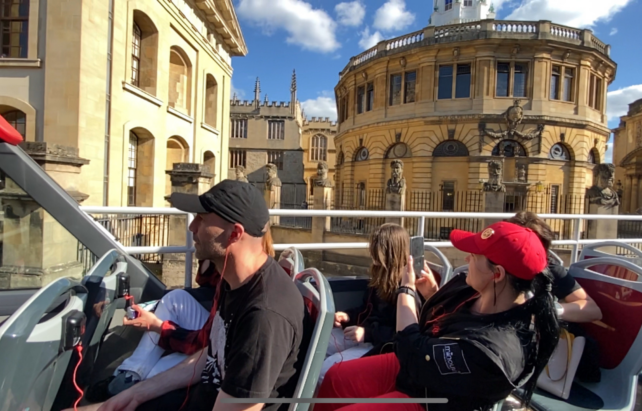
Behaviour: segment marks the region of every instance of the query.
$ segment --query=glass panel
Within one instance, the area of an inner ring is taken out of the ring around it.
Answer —
[[[455,182],[444,182],[443,185],[442,209],[442,211],[454,211],[454,204]]]
[[[439,69],[438,97],[438,99],[452,99],[452,92],[453,70],[453,66],[440,66]]]
[[[561,70],[559,66],[553,66],[552,72],[551,83],[550,98],[555,100],[559,100],[560,99],[559,90],[560,86],[560,82]]]
[[[508,97],[509,95],[510,68],[510,63],[497,63],[497,78],[496,95],[499,97]]]
[[[448,11],[446,10],[451,10],[452,8],[452,6],[453,0],[445,0],[445,10]]]
[[[402,80],[402,76],[400,75],[391,75],[390,92],[390,105],[396,105],[401,103]]]
[[[455,98],[470,98],[471,78],[471,67],[470,63],[465,65],[457,65],[456,91]]]
[[[367,86],[367,96],[366,111],[371,111],[373,110],[374,96],[374,84],[370,82]]]
[[[571,102],[575,99],[573,97],[574,95],[574,70],[570,68],[565,68],[564,75],[563,98],[564,101]]]
[[[7,176],[4,176],[5,183],[0,185],[0,290],[19,289],[38,289],[61,277],[71,277],[80,279],[96,261],[96,257],[34,200]]]
[[[359,114],[363,113],[364,109],[365,88],[364,86],[361,86],[357,88],[357,114]]]
[[[528,74],[528,64],[515,64],[514,69],[514,84],[513,97],[527,97],[526,91]]]
[[[409,72],[405,74],[405,84],[404,99],[404,103],[410,103],[415,102],[416,78],[416,72],[412,71],[414,72]]]

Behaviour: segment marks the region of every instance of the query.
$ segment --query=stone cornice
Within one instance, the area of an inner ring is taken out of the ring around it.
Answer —
[[[54,163],[81,166],[89,164],[90,160],[78,157],[78,149],[73,147],[65,146],[47,142],[23,142],[20,145],[26,153],[32,157],[37,163]]]

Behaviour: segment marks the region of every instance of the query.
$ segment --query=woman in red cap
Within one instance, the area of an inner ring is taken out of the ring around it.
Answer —
[[[454,229],[450,237],[455,248],[468,253],[469,272],[457,275],[438,291],[432,274],[427,268],[417,280],[410,263],[397,292],[397,320],[394,352],[337,364],[328,371],[318,394],[318,398],[418,398],[415,404],[316,404],[315,411],[342,409],[355,410],[490,410],[495,403],[506,398],[517,386],[525,389],[524,403],[529,402],[539,374],[543,370],[559,339],[559,326],[551,293],[552,278],[547,269],[547,252],[533,230],[511,223],[499,222],[476,234]],[[415,297],[418,291],[427,301],[417,313]],[[422,399],[443,399],[441,404]],[[527,300],[525,295],[529,290],[535,295]]]

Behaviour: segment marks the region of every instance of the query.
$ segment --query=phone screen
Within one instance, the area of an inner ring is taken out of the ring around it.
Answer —
[[[421,236],[411,237],[410,248],[411,254],[413,258],[413,267],[416,277],[419,278],[421,277],[421,272],[423,268],[424,264],[424,238]]]

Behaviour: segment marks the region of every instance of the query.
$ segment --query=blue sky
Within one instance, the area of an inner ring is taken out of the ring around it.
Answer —
[[[307,115],[336,118],[333,89],[338,80],[338,74],[345,66],[350,58],[375,44],[382,39],[392,38],[425,27],[433,7],[433,0],[235,0],[234,2],[249,51],[247,57],[233,58],[233,87],[240,99],[253,99],[254,83],[257,76],[261,79],[261,100],[267,94],[270,101],[288,101],[290,97],[290,81],[292,70],[297,69],[298,97],[303,104]],[[613,129],[619,122],[619,116],[624,115],[630,103],[642,97],[642,25],[638,19],[642,14],[642,0],[493,0],[500,19],[538,20],[543,19],[576,27],[592,29],[601,40],[612,46],[611,58],[619,65],[616,78],[609,88],[608,108],[609,126]]]

